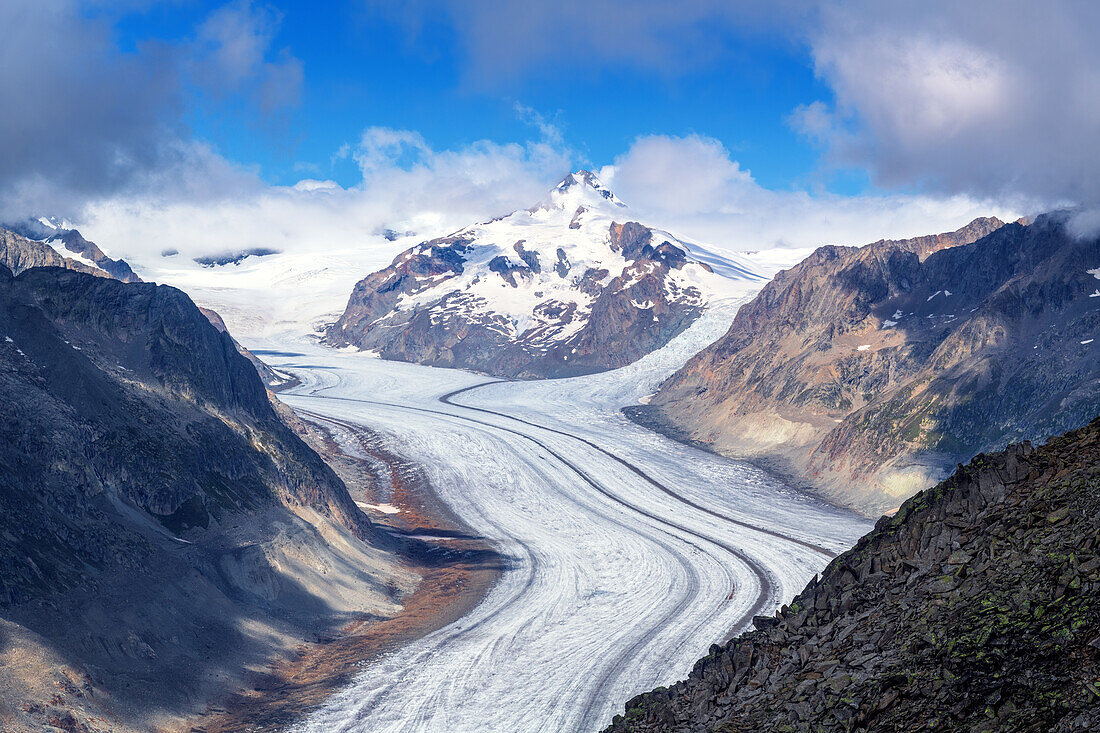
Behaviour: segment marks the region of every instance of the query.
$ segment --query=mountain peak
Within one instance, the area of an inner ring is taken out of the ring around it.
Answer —
[[[581,169],[566,176],[552,191],[550,197],[550,202],[560,208],[566,208],[587,202],[592,203],[602,203],[606,201],[618,207],[626,206],[614,193],[604,186],[595,173],[587,170]]]

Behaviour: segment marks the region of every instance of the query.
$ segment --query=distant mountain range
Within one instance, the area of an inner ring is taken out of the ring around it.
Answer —
[[[30,267],[43,266],[57,266],[101,276],[106,276],[125,282],[142,282],[125,260],[110,258],[94,243],[87,240],[67,221],[42,217],[4,225],[0,229],[0,263],[17,274]]]
[[[358,282],[340,319],[328,330],[326,341],[335,346],[355,346],[386,358],[440,366],[468,368],[496,375],[521,378],[556,377],[590,373],[626,365],[668,342],[692,323],[711,300],[764,280],[747,261],[716,255],[667,233],[632,220],[628,208],[589,171],[570,174],[535,206],[422,243],[398,255],[390,265]]]
[[[1041,215],[1031,225],[980,218],[957,232],[903,241],[882,241],[862,247],[823,247],[767,284],[755,299],[741,308],[725,336],[697,355],[662,385],[650,404],[634,412],[644,421],[733,457],[757,459],[840,502],[874,515],[896,507],[908,496],[947,475],[960,459],[1022,439],[1039,440],[1088,422],[1100,409],[1100,238],[1076,238],[1065,229],[1066,214]]]

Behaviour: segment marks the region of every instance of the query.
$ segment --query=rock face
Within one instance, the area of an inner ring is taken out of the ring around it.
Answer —
[[[736,458],[756,458],[839,501],[872,515],[896,507],[905,497],[943,477],[959,459],[1022,439],[1039,440],[1083,424],[1100,410],[1100,359],[1093,338],[1100,335],[1100,240],[1076,240],[1065,232],[1062,215],[1045,215],[1029,226],[981,219],[950,235],[899,242],[880,242],[860,248],[822,247],[793,269],[781,273],[739,311],[727,335],[695,357],[663,385],[643,416],[680,436],[695,440]]]
[[[59,267],[104,277],[108,276],[106,272],[71,258],[64,257],[53,248],[43,242],[31,240],[8,229],[0,228],[0,265],[17,274],[34,267]]]
[[[1100,419],[1039,449],[1020,443],[999,454],[978,456],[945,482],[908,500],[894,517],[883,517],[872,532],[841,556],[775,617],[755,619],[757,629],[709,651],[685,681],[633,698],[607,731],[900,731],[923,730],[1008,731],[1092,731],[1100,725]]]
[[[58,233],[44,241],[59,250],[63,249],[77,258],[91,262],[93,266],[104,271],[111,277],[126,283],[142,282],[125,260],[109,258],[95,243],[86,240],[77,229],[69,229]]]
[[[76,716],[68,730],[149,730],[173,715],[194,714],[210,694],[280,652],[363,611],[384,615],[395,610],[394,597],[413,580],[370,544],[375,533],[332,470],[279,419],[256,372],[227,335],[216,330],[182,292],[169,287],[121,282],[58,268],[34,268],[14,277],[0,268],[0,553],[0,729],[40,729],[53,719]]]
[[[239,353],[251,362],[266,387],[274,392],[277,392],[299,383],[294,377],[277,371],[239,343],[236,339],[232,339],[235,347]],[[230,335],[222,317],[216,311],[199,306],[199,310],[218,331]]]
[[[126,282],[142,282],[125,261],[112,259],[107,256],[93,243],[85,240],[76,229],[63,230],[41,239],[32,239],[13,230],[0,227],[0,263],[16,274],[33,267],[62,267],[103,277],[109,277]]]
[[[746,263],[714,257],[666,233],[630,220],[627,208],[590,173],[584,170],[566,177],[539,205],[423,243],[399,255],[390,266],[358,282],[343,315],[326,336],[329,344],[377,351],[384,358],[441,366],[470,368],[495,375],[524,378],[585,374],[626,365],[668,342],[697,318],[709,300],[760,279]]]

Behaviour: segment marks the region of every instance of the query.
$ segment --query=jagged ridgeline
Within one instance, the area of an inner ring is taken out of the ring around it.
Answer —
[[[822,247],[794,268],[780,273],[738,312],[727,334],[698,354],[662,386],[644,415],[659,426],[703,443],[729,457],[760,461],[870,517],[895,509],[910,495],[945,478],[958,462],[1021,440],[1041,440],[1084,425],[1100,411],[1100,237],[1077,237],[1067,225],[1068,213],[1044,214],[1029,224],[980,219],[955,232],[909,240],[877,242],[863,247]]]
[[[646,731],[1094,731],[1100,728],[1100,419],[1035,448],[1025,442],[993,455],[980,455],[941,484],[916,495],[840,557],[775,617],[755,619],[757,629],[709,651],[685,681],[635,697],[607,732]]]

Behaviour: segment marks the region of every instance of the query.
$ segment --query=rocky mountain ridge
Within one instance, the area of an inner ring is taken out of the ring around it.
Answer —
[[[0,266],[0,473],[0,638],[0,729],[39,730],[46,726],[85,731],[152,730],[201,711],[212,694],[221,693],[252,670],[360,614],[391,615],[416,578],[400,569],[334,472],[279,418],[255,369],[182,292],[166,286],[131,284],[61,268],[33,268],[15,276]]]
[[[755,629],[709,651],[684,681],[633,698],[606,733],[725,731],[1091,731],[1100,726],[1100,453],[1099,418],[1086,427],[1053,440],[1037,450],[1024,442],[995,455],[980,455],[946,481],[909,499],[893,517],[882,517],[873,531],[836,559],[775,617],[756,617]]]
[[[293,376],[276,370],[262,360],[242,345],[230,334],[222,317],[214,310],[200,306],[199,310],[217,330],[230,336],[237,351],[253,365],[267,389],[276,392],[280,391],[298,383]]]
[[[860,248],[822,247],[797,266],[780,274],[739,311],[727,335],[697,355],[663,385],[641,417],[680,437],[697,441],[731,457],[754,459],[869,515],[892,509],[913,492],[942,478],[959,459],[1022,439],[1040,440],[1081,424],[1100,411],[1100,364],[1092,340],[1100,330],[1100,304],[1093,269],[1100,267],[1100,239],[1076,239],[1065,230],[1065,215],[1052,213],[1027,226],[980,219],[952,234],[899,242],[880,242]]]
[[[375,351],[382,357],[440,366],[463,367],[501,376],[525,378],[584,374],[622,366],[667,343],[695,320],[709,300],[762,280],[748,263],[715,255],[664,232],[631,220],[628,208],[589,171],[580,171],[566,177],[543,201],[532,207],[422,243],[397,256],[390,266],[358,282],[342,317],[326,332],[327,343]]]
[[[50,266],[61,267],[99,276],[109,277],[125,282],[142,282],[125,260],[110,258],[94,243],[87,240],[67,223],[43,218],[0,228],[0,263],[16,274],[32,267]]]

